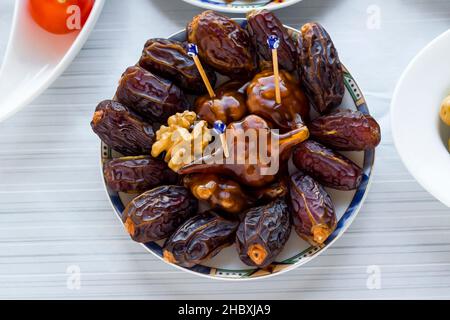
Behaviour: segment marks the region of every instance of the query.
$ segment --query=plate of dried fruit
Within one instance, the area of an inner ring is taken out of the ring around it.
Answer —
[[[303,0],[182,0],[185,2],[190,4],[201,8],[213,10],[221,12],[234,13],[245,13],[252,10],[259,9],[275,10],[287,7],[302,1]]]
[[[169,264],[188,272],[216,279],[239,280],[263,278],[283,273],[311,261],[343,235],[358,213],[368,192],[375,156],[375,148],[381,140],[380,128],[370,114],[362,93],[353,77],[340,61],[330,36],[319,23],[307,23],[299,30],[285,26],[268,10],[250,12],[245,19],[232,19],[212,11],[206,11],[193,18],[187,28],[166,39],[149,39],[137,64],[126,69],[121,78],[114,99],[101,101],[95,110],[91,126],[102,141],[101,164],[106,190],[119,219],[132,239]],[[258,141],[271,141],[271,158],[267,163],[259,156],[252,162],[251,140],[244,137],[254,129]],[[231,133],[243,136],[244,149],[239,149],[227,139]],[[232,159],[239,158],[244,161],[211,162],[211,155],[226,154]],[[280,39],[276,59],[267,44],[268,37]],[[279,62],[279,97],[276,89],[275,68],[271,61]],[[209,89],[202,76],[207,76],[214,92],[207,93]],[[201,149],[194,153],[189,147],[196,143]],[[205,152],[216,142],[220,144],[209,153]],[[205,73],[199,72],[197,62],[204,66]],[[265,170],[274,163],[278,163],[274,170]],[[316,69],[323,71],[318,78]]]

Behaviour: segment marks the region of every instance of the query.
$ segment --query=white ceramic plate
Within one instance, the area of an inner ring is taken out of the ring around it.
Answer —
[[[292,232],[289,240],[283,250],[272,265],[263,269],[249,267],[242,263],[238,257],[235,246],[231,246],[221,251],[217,256],[201,265],[190,268],[185,268],[173,265],[182,270],[199,275],[216,279],[237,280],[244,280],[268,277],[292,270],[312,260],[335,242],[347,229],[357,215],[369,190],[375,156],[375,150],[369,150],[365,152],[348,152],[344,154],[363,168],[363,176],[362,183],[356,191],[347,192],[327,189],[335,205],[338,221],[337,228],[322,246],[314,247],[298,237],[296,233]],[[346,69],[344,76],[346,91],[342,106],[349,109],[359,110],[365,114],[369,113],[365,100],[355,81]],[[112,191],[105,185],[110,200],[120,220],[125,206],[131,200],[133,196]],[[143,246],[157,257],[162,259],[162,246],[164,241],[144,243]],[[121,156],[106,145],[102,143],[101,166],[103,167],[104,162]],[[180,41],[186,41],[186,36],[184,29],[169,38]],[[242,26],[246,23],[246,19],[236,19]],[[294,37],[296,30],[287,27]]]
[[[105,0],[96,0],[89,17],[81,31],[63,35],[55,35],[45,31],[34,22],[28,11],[27,0],[16,0],[15,9],[12,27],[8,44],[2,66],[0,70],[0,113],[0,121],[4,120],[28,104],[53,83],[70,64],[84,44],[93,28],[102,10]]]
[[[230,13],[245,13],[251,10],[256,9],[262,9],[275,10],[287,7],[299,2],[303,0],[285,0],[282,2],[278,2],[274,0],[237,0],[228,4],[225,0],[183,0],[183,1],[193,5],[201,8]]]
[[[447,148],[447,142],[450,137],[450,128],[440,121],[439,114],[440,106],[443,99],[450,94],[450,30],[434,40],[428,45],[414,58],[401,77],[394,94],[391,110],[391,119],[394,141],[402,160],[410,172],[423,187],[441,202],[450,207],[450,154]]]

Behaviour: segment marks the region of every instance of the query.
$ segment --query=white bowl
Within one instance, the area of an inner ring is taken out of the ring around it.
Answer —
[[[407,68],[399,81],[393,97],[391,109],[391,119],[394,141],[401,158],[409,171],[422,186],[435,197],[450,208],[450,154],[447,148],[447,144],[450,137],[450,129],[439,119],[439,111],[442,100],[450,93],[450,30],[434,40],[421,51],[413,60]]]
[[[31,102],[55,81],[70,64],[84,44],[95,25],[106,0],[96,0],[88,19],[81,31],[70,33],[66,35],[55,35],[45,31],[34,22],[29,13],[26,0],[17,0],[15,4],[15,11],[9,40],[2,66],[0,70],[0,97],[0,121],[4,120]]]
[[[203,8],[222,12],[233,13],[245,13],[251,10],[258,9],[276,10],[287,7],[302,1],[303,0],[286,0],[280,3],[274,1],[266,0],[255,0],[251,1],[247,0],[237,0],[233,2],[227,4],[225,0],[182,0],[185,2],[195,6]]]

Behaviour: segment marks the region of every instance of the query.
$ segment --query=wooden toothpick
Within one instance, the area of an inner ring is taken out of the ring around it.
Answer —
[[[221,142],[222,147],[224,152],[225,158],[227,158],[230,156],[227,142],[225,134],[226,129],[226,125],[221,121],[219,120],[214,123],[214,129],[219,135]]]
[[[271,35],[270,37],[269,35],[267,42],[272,52],[272,56],[274,73],[275,88],[276,102],[277,104],[281,104],[281,95],[280,86],[279,69],[278,58],[278,54],[277,50],[280,42],[278,37],[275,35]]]
[[[192,43],[188,43],[188,55],[192,57],[197,68],[200,74],[209,94],[211,99],[214,99],[216,95],[215,94],[214,89],[213,89],[206,73],[204,69],[198,56],[198,46]]]

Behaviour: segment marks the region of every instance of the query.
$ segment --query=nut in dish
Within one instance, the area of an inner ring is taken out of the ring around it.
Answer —
[[[183,113],[178,113],[172,116],[168,120],[168,126],[161,126],[156,135],[156,141],[152,147],[152,156],[157,157],[163,152],[165,152],[165,160],[168,164],[169,168],[176,172],[183,166],[192,162],[201,155],[204,149],[208,144],[212,137],[205,121],[199,121],[195,123],[196,115],[194,112],[186,111]]]

